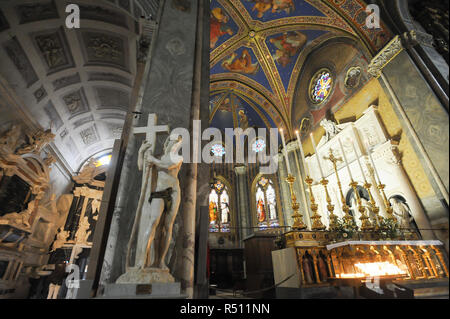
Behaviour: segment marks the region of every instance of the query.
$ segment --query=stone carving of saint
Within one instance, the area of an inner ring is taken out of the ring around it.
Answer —
[[[7,221],[12,224],[15,225],[22,227],[31,228],[31,226],[29,222],[31,216],[35,209],[36,205],[36,200],[33,200],[28,203],[27,209],[26,209],[19,213],[15,212],[10,213],[5,215],[0,218],[0,220],[4,220]]]
[[[408,206],[402,201],[395,197],[394,197],[389,200],[393,209],[393,213],[397,216],[398,220],[399,220],[400,228],[409,229],[411,228],[411,224],[413,220],[413,218],[410,214],[410,210]]]
[[[45,131],[38,131],[36,134],[32,135],[28,134],[27,136],[28,140],[28,143],[16,151],[17,154],[20,155],[31,153],[33,153],[38,154],[41,150],[43,148],[48,144],[54,140],[55,136],[51,131],[51,129],[49,129]]]
[[[361,216],[359,211],[357,201],[354,195],[353,195],[351,199],[351,209],[353,213],[353,217],[355,222],[358,227],[361,227],[362,223],[361,224],[360,216]]]
[[[144,201],[140,218],[136,251],[135,267],[140,268],[146,268],[151,262],[151,267],[168,270],[165,262],[165,258],[170,245],[173,225],[177,214],[180,202],[180,189],[178,177],[178,173],[181,167],[183,161],[183,157],[177,154],[182,142],[181,136],[176,140],[170,140],[169,136],[164,145],[164,149],[162,157],[159,160],[152,155],[150,143],[144,142],[139,151],[139,164],[144,168],[143,177],[147,176],[146,172],[153,166],[157,171],[156,189],[148,196],[150,190],[148,186],[140,191],[145,193]]]
[[[101,201],[97,199],[94,199],[92,202],[92,215],[94,220],[96,220],[98,219],[98,215],[100,207]]]
[[[19,137],[20,139],[21,130],[19,126],[17,125],[13,125],[12,128],[0,136],[0,147],[4,148],[7,153],[14,153],[18,145]]]
[[[59,248],[61,248],[66,241],[69,235],[69,231],[64,231],[64,227],[60,227],[57,234],[56,239],[53,243],[51,251],[53,252],[54,251]]]
[[[88,183],[92,182],[94,178],[97,174],[96,175],[97,170],[96,163],[96,159],[92,158],[86,163],[86,164],[78,175],[73,177],[74,181],[80,184]]]
[[[75,242],[80,243],[87,243],[89,237],[91,233],[92,232],[88,230],[90,226],[90,224],[87,216],[84,216],[80,223],[80,224],[77,231],[75,235]]]
[[[331,120],[323,119],[320,123],[320,124],[325,130],[325,134],[321,139],[317,147],[319,147],[323,145],[342,131],[345,127],[349,125],[351,123],[341,124],[337,124]]]

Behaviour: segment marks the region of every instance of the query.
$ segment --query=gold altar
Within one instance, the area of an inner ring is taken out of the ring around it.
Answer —
[[[301,274],[301,285],[305,287],[327,284],[333,279],[343,279],[347,278],[368,279],[376,277],[380,278],[387,277],[399,280],[412,280],[442,278],[448,278],[448,262],[441,242],[433,240],[419,240],[415,233],[403,233],[394,240],[384,240],[383,235],[378,232],[359,232],[347,240],[342,240],[340,233],[329,231],[288,231],[283,236],[286,246],[295,248],[298,266]]]

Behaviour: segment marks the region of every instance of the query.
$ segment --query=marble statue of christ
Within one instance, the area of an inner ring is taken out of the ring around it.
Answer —
[[[138,167],[143,170],[143,178],[141,191],[141,195],[144,199],[142,210],[142,214],[139,223],[136,252],[135,267],[142,268],[149,267],[163,269],[168,269],[165,263],[165,257],[170,246],[173,225],[177,214],[180,202],[180,189],[178,177],[178,173],[181,167],[183,161],[183,157],[177,154],[182,142],[181,136],[176,140],[171,140],[169,136],[164,145],[164,150],[161,159],[155,158],[152,154],[152,144],[145,140],[140,148],[138,158]],[[157,172],[156,190],[152,192],[150,182],[152,178],[151,169],[152,167],[156,168]]]

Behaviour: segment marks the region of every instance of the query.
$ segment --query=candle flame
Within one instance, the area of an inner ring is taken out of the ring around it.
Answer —
[[[391,263],[387,262],[376,262],[372,263],[357,263],[354,265],[357,272],[353,273],[346,273],[336,274],[336,278],[354,278],[375,277],[387,276],[400,275],[407,275],[406,271],[402,270],[397,266]]]

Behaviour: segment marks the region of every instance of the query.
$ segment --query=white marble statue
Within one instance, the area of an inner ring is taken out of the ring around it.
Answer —
[[[31,228],[31,226],[29,222],[29,220],[36,207],[36,200],[31,200],[28,204],[26,209],[19,213],[15,212],[9,213],[1,217],[0,218],[0,224],[3,220],[3,222],[21,227],[27,228]]]
[[[178,173],[182,165],[183,157],[177,154],[182,142],[181,137],[176,140],[170,140],[169,136],[164,145],[164,150],[161,159],[155,158],[152,154],[152,147],[151,143],[144,141],[139,151],[138,162],[138,167],[143,168],[143,186],[141,189],[141,197],[144,199],[139,223],[136,252],[135,267],[140,269],[148,267],[167,270],[165,259],[171,241],[173,225],[177,214],[180,202],[180,189],[178,177]],[[154,165],[157,171],[156,189],[152,193],[150,185],[152,174],[147,174]]]
[[[408,206],[402,201],[397,198],[394,197],[389,200],[393,209],[393,212],[396,216],[398,220],[400,227],[400,228],[409,229],[411,228],[411,222],[413,221],[413,217],[410,214],[410,210]]]
[[[87,216],[84,216],[81,220],[77,231],[75,235],[75,242],[78,243],[87,243],[88,241],[89,235],[90,237],[91,231],[87,229],[91,228],[90,227],[90,224]]]
[[[342,124],[337,124],[331,120],[323,119],[320,123],[320,124],[325,130],[325,134],[321,139],[319,142],[317,147],[319,147],[323,145],[343,130],[346,126],[350,125],[350,123]]]

